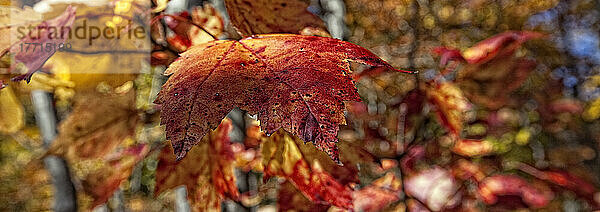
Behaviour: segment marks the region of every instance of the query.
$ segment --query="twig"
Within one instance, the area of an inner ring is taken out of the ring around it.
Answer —
[[[152,19],[150,25],[154,24],[157,21],[165,17],[170,17],[178,21],[185,22],[197,27],[202,30],[213,38],[213,40],[218,40],[218,38],[216,36],[209,32],[203,27],[189,20],[179,16],[168,14],[164,14],[164,13],[157,16]]]

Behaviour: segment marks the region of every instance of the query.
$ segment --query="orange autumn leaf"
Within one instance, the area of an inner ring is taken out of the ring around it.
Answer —
[[[310,0],[224,0],[233,25],[242,36],[246,37],[258,34],[277,33],[287,33],[298,34],[306,28],[310,27],[318,29],[323,29],[322,31],[326,32],[326,27],[322,20],[307,10],[310,4]]]
[[[459,50],[442,47],[436,47],[433,52],[441,56],[440,65],[444,66],[451,60],[463,60],[470,64],[482,64],[498,57],[506,57],[511,55],[527,41],[544,37],[544,35],[540,33],[531,31],[507,31],[486,39],[461,52]]]
[[[395,174],[391,172],[375,180],[370,184],[357,190],[354,190],[352,194],[353,202],[353,207],[348,211],[365,211],[363,212],[380,211],[391,204],[399,201],[402,194],[402,180]],[[322,202],[315,202],[308,199],[291,183],[287,181],[280,186],[278,194],[278,211],[285,211],[346,211],[345,209],[333,207]]]
[[[74,181],[79,182],[84,192],[93,198],[92,208],[106,202],[120,186],[122,182],[128,179],[135,165],[146,157],[151,148],[146,144],[133,145],[130,143],[135,141],[135,132],[139,122],[138,111],[135,107],[135,92],[131,89],[127,91],[111,93],[97,93],[82,95],[75,102],[73,112],[59,125],[59,134],[48,150],[47,155],[60,155],[67,161],[70,167],[74,167]]]
[[[288,180],[310,200],[314,202],[318,202],[322,201],[335,206],[343,208],[352,208],[352,191],[350,187],[341,183],[331,174],[327,172],[327,168],[342,168],[326,158],[328,157],[323,153],[318,151],[312,144],[302,142],[300,139],[292,137],[283,130],[279,130],[274,134],[263,141],[261,145],[264,177],[267,178],[274,176],[281,177]]]
[[[487,140],[459,139],[454,143],[454,145],[452,149],[451,149],[454,153],[465,156],[470,157],[483,156],[488,155],[494,151],[493,143]]]
[[[209,3],[202,6],[194,7],[190,12],[186,11],[180,13],[169,15],[163,14],[155,16],[151,24],[151,37],[153,41],[153,49],[150,61],[153,66],[161,65],[169,65],[178,58],[177,53],[185,51],[191,46],[215,40],[213,36],[218,37],[223,33],[224,27],[224,21],[222,15],[213,7]],[[163,24],[157,20],[164,17],[165,26],[170,29],[172,33],[167,33]]]
[[[353,197],[354,209],[356,211],[363,211],[367,212],[374,211],[379,211],[386,207],[392,203],[400,200],[400,196],[402,191],[402,180],[392,173],[390,172],[378,179],[377,179],[367,186],[358,190],[354,191]]]
[[[127,139],[135,137],[135,131],[139,121],[138,112],[135,107],[135,94],[133,89],[126,93],[116,93],[104,94],[98,93],[82,96],[77,99],[73,110],[69,117],[60,123],[58,136],[49,149],[49,154],[63,155],[71,160],[98,158],[102,157],[113,150]]]
[[[220,202],[226,197],[236,200],[241,197],[236,184],[236,179],[234,175],[234,168],[236,167],[235,156],[242,148],[234,145],[229,139],[228,135],[232,128],[231,120],[225,118],[218,128],[211,133],[204,137],[202,142],[191,150],[186,158],[176,161],[172,148],[169,144],[163,148],[159,157],[158,167],[156,173],[156,181],[155,194],[183,185],[187,186],[188,192],[188,198],[190,199],[192,207],[197,211],[215,210],[220,211]]]
[[[93,197],[94,200],[92,204],[92,208],[106,202],[113,194],[116,189],[118,189],[122,182],[128,179],[132,172],[135,165],[139,162],[143,160],[150,150],[149,145],[145,144],[141,144],[139,145],[133,146],[116,152],[106,157],[104,163],[100,168],[89,173],[83,178],[81,182],[86,193]]]
[[[472,102],[486,107],[493,110],[497,109],[507,104],[509,100],[513,99],[510,95],[516,90],[521,87],[523,83],[527,80],[531,72],[536,68],[537,64],[534,60],[519,58],[512,56],[507,56],[491,60],[484,64],[472,64],[466,65],[464,69],[458,72],[456,83],[464,93]]]
[[[545,206],[554,198],[554,194],[548,187],[543,184],[533,184],[518,176],[505,174],[507,175],[496,175],[485,178],[479,185],[478,192],[484,203],[492,205],[497,203],[500,196],[517,196],[521,198],[523,202],[533,208],[540,208]]]
[[[209,4],[206,4],[201,7],[196,7],[191,10],[191,12],[185,11],[175,15],[169,15],[164,18],[167,27],[174,31],[174,35],[167,37],[167,42],[180,52],[183,52],[193,45],[197,45],[214,40],[213,36],[219,37],[223,33],[224,27],[224,22],[220,13],[213,7]]]
[[[260,126],[256,124],[252,124],[252,125],[246,127],[246,138],[244,141],[244,146],[247,148],[255,148],[259,146],[264,136],[264,132],[260,131]]]
[[[291,182],[287,181],[279,185],[277,199],[278,197],[277,206],[278,211],[289,211],[308,212],[323,211],[327,211],[330,207],[329,205],[316,203],[310,200],[305,196],[291,183]]]
[[[345,141],[341,141],[343,142],[338,143],[341,154],[340,155],[340,161],[344,164],[343,167],[337,165],[333,166],[329,165],[326,169],[339,181],[344,184],[351,183],[359,183],[358,175],[359,171],[359,166],[362,165],[374,163],[376,157],[369,153],[361,144]]]
[[[508,31],[497,35],[480,42],[462,52],[462,56],[467,62],[472,64],[479,63],[484,63],[496,57],[500,57],[512,55],[516,49],[522,46],[528,40],[540,38],[544,36],[543,34],[537,32],[527,31]]]
[[[428,99],[437,109],[437,116],[441,124],[448,129],[451,134],[459,136],[465,123],[465,113],[469,111],[472,107],[470,103],[466,97],[464,97],[463,93],[454,83],[448,82],[441,82],[435,81],[423,86],[426,93],[427,93]]]
[[[171,48],[176,50],[178,52],[183,52],[187,50],[192,44],[190,40],[186,37],[181,35],[176,34],[172,36],[166,38],[166,40]],[[168,60],[165,62],[170,62],[172,63],[174,61],[170,61]],[[159,58],[152,58],[155,59],[161,59]],[[167,63],[166,65],[170,64],[171,63]]]
[[[585,179],[570,172],[565,170],[550,169],[546,170],[539,170],[529,165],[522,163],[520,163],[518,167],[522,171],[531,175],[537,178],[551,183],[557,185],[561,187],[569,190],[573,192],[583,199],[587,200],[589,204],[593,206],[593,208],[600,208],[600,201],[594,198],[598,191],[597,187],[593,184]]]
[[[452,169],[452,174],[458,179],[466,180],[469,179],[473,179],[478,182],[482,181],[486,176],[486,174],[482,168],[477,164],[467,160],[463,159],[459,159],[455,164],[453,168]]]
[[[186,52],[166,70],[165,74],[171,76],[160,92],[155,102],[162,105],[161,124],[166,125],[167,139],[171,140],[177,159],[182,159],[186,154],[209,130],[214,128],[229,111],[236,107],[247,111],[251,114],[257,114],[264,132],[271,134],[281,128],[301,138],[307,142],[313,142],[319,150],[325,151],[333,160],[338,161],[337,133],[340,125],[345,125],[344,108],[344,101],[360,101],[358,94],[351,76],[350,61],[373,66],[380,66],[395,70],[388,64],[367,50],[356,45],[335,39],[311,36],[275,34],[277,35],[263,35],[244,39],[240,41],[215,41],[195,46]]]
[[[468,98],[475,103],[482,105],[491,109],[497,109],[503,106],[511,99],[509,95],[523,84],[528,77],[531,71],[536,68],[537,64],[535,61],[515,56],[516,50],[522,46],[526,41],[544,37],[542,33],[527,31],[508,31],[484,40],[461,52],[455,49],[449,49],[445,47],[439,47],[434,49],[434,53],[440,55],[440,65],[444,66],[451,60],[465,61],[467,63],[465,67],[458,71],[456,82]]]

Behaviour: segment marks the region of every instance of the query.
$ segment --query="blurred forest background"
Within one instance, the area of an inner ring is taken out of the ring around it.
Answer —
[[[392,172],[409,179],[431,181],[417,183],[405,181],[403,193],[377,207],[363,210],[410,211],[445,210],[468,211],[591,211],[600,205],[600,156],[600,1],[593,0],[332,0],[309,0],[308,10],[323,19],[331,36],[357,44],[371,51],[396,68],[416,70],[419,74],[388,73],[360,78],[357,86],[365,104],[349,106],[348,123],[339,133],[340,140],[361,145],[379,164],[394,163],[383,171],[364,165],[359,172],[360,186],[366,186]],[[0,91],[0,211],[51,211],[56,193],[51,181],[52,177],[42,159],[55,135],[59,142],[74,144],[58,150],[67,162],[62,164],[70,169],[79,211],[190,211],[185,189],[170,190],[154,196],[160,149],[165,144],[164,129],[159,125],[158,110],[152,102],[166,79],[162,74],[174,57],[188,47],[171,44],[169,48],[148,50],[151,42],[159,43],[153,34],[148,41],[100,41],[90,49],[72,40],[74,51],[57,52],[42,69],[52,74],[36,73],[29,84],[24,82],[12,83]],[[329,205],[312,203],[288,183],[261,182],[259,173],[236,170],[240,190],[261,194],[239,201],[225,200],[222,211],[337,210]],[[114,13],[135,16],[135,21],[148,24],[151,17],[148,13],[136,11],[134,5],[152,9],[162,1],[100,1],[23,0],[19,1],[1,1],[3,6],[18,8],[33,19],[33,9],[45,8],[44,19],[55,17],[63,12],[68,4],[78,5],[77,14]],[[236,39],[241,37],[230,24],[223,0],[171,0],[165,12],[171,14],[201,10],[209,30],[221,39]],[[544,38],[527,40],[515,45],[509,54],[474,62],[467,60],[478,42],[508,31],[534,31],[543,34]],[[460,122],[459,139],[445,129],[443,121],[436,121],[435,107],[462,108],[463,100],[469,103],[468,109],[457,109]],[[231,135],[233,141],[243,142],[250,137],[246,128],[255,123],[241,111],[234,111],[228,115],[235,127]],[[56,114],[56,120],[49,125],[59,129],[59,134],[44,134],[42,115]],[[81,129],[90,131],[87,143],[76,143]],[[213,14],[221,14],[223,25],[210,25]],[[119,24],[122,20],[111,16],[96,22]],[[423,98],[440,99],[447,104],[419,103]],[[496,183],[486,176],[520,176],[519,180],[499,177]],[[76,126],[61,123],[75,122],[82,117],[89,121]],[[11,62],[3,56],[0,66],[6,68]],[[453,49],[461,52],[466,61],[451,53]],[[192,42],[207,42],[207,34]],[[432,86],[444,87],[441,92],[431,91]],[[486,184],[489,197],[481,191]],[[462,139],[479,140],[475,144]],[[519,188],[510,190],[511,183]],[[212,5],[213,11],[202,5]],[[103,142],[108,137],[114,142]]]

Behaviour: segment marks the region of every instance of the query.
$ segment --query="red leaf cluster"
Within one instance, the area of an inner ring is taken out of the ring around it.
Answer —
[[[542,187],[537,187],[531,184],[520,177],[513,175],[496,175],[485,178],[479,185],[479,189],[478,191],[483,201],[488,204],[495,204],[500,196],[511,195],[515,195],[521,197],[522,201],[533,208],[538,208],[546,206],[553,198],[554,196],[553,192],[547,187],[543,186],[543,184],[536,184]]]
[[[444,47],[436,47],[433,52],[441,56],[440,63],[441,66],[445,66],[450,60],[463,60],[470,64],[483,64],[495,58],[508,57],[512,55],[516,49],[517,49],[528,40],[542,38],[544,35],[537,32],[527,31],[508,31],[496,35],[480,42],[467,49],[462,52],[458,50]]]
[[[195,147],[190,151],[189,156],[181,160],[177,161],[173,154],[173,150],[170,145],[165,146],[160,153],[156,176],[156,181],[155,194],[159,194],[166,190],[185,185],[188,190],[188,197],[192,203],[192,207],[200,211],[207,210],[214,210],[220,208],[220,202],[226,198],[237,200],[241,197],[237,187],[234,171],[236,156],[242,148],[236,147],[230,140],[228,134],[231,132],[232,126],[230,119],[224,119],[217,129],[203,138],[203,143]]]
[[[135,165],[146,157],[150,150],[149,146],[145,144],[142,144],[130,147],[111,154],[105,157],[108,165],[94,172],[89,174],[81,181],[85,192],[91,195],[94,199],[92,204],[92,208],[106,202],[113,194],[116,189],[118,189],[122,182],[128,179]]]
[[[264,170],[262,170],[265,174],[264,178],[267,179],[274,176],[282,177],[288,180],[311,201],[316,202],[324,201],[328,204],[334,205],[343,208],[352,208],[352,191],[348,185],[341,183],[338,179],[343,176],[334,177],[332,174],[336,174],[336,169],[343,169],[330,161],[323,153],[318,151],[313,145],[309,143],[305,144],[297,138],[292,137],[282,130],[280,130],[269,137],[265,137],[261,145]]]

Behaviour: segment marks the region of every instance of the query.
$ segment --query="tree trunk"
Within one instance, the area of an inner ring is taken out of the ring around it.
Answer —
[[[64,212],[77,211],[77,205],[76,192],[73,184],[71,180],[70,172],[65,160],[56,156],[47,156],[44,160],[45,167],[51,175],[51,180],[54,187],[54,201],[53,210],[59,212]],[[45,146],[48,148],[55,138],[57,134],[56,130],[57,122],[52,100],[52,95],[47,92],[39,90],[34,90],[31,94],[37,123]]]

